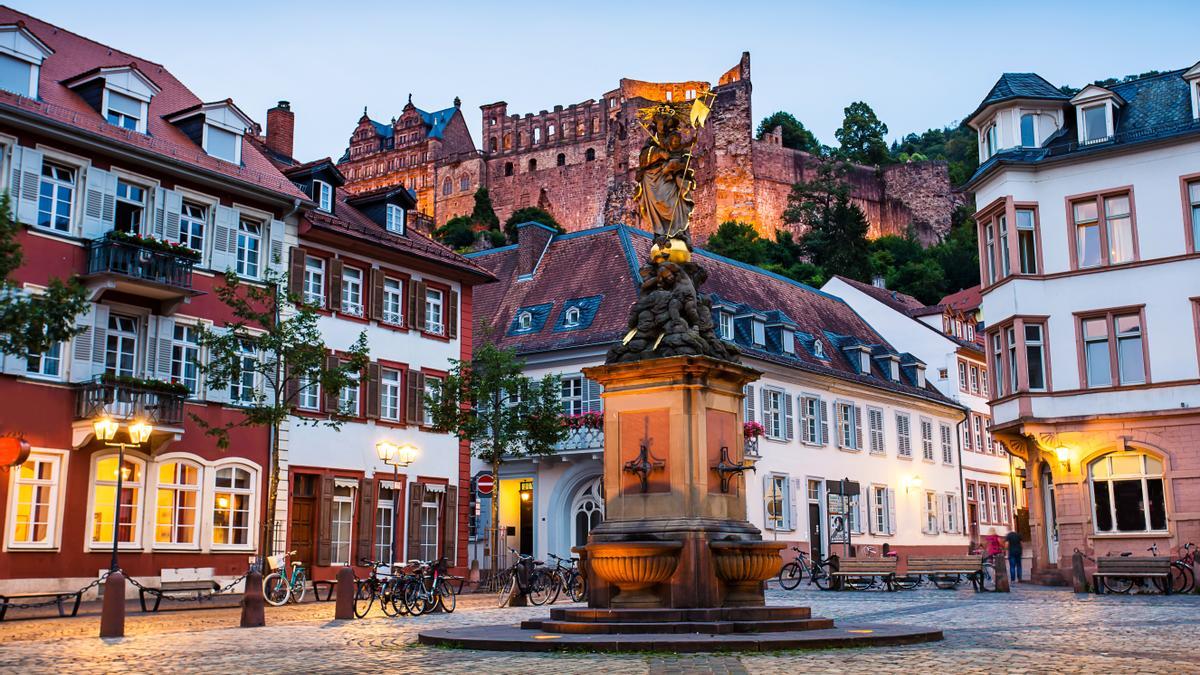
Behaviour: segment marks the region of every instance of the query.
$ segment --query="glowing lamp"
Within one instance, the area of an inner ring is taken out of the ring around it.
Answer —
[[[406,467],[410,465],[416,460],[418,452],[418,448],[409,442],[399,447],[398,452],[398,464],[401,466]]]
[[[149,440],[153,430],[153,426],[143,420],[135,420],[128,428],[131,443],[138,445],[144,444]]]
[[[381,441],[376,444],[377,457],[383,462],[390,464],[395,456],[398,449],[396,445],[387,441]]]
[[[922,478],[918,475],[912,475],[907,481],[907,486],[906,493],[914,489],[920,489],[923,484]]]
[[[1065,446],[1058,446],[1054,451],[1057,458],[1061,465],[1068,471],[1070,471],[1070,466],[1071,452],[1069,448]]]
[[[93,427],[96,438],[101,441],[108,442],[114,439],[119,427],[118,423],[113,419],[106,417],[96,419],[93,423]]]
[[[520,496],[521,501],[525,501],[525,502],[529,501],[531,497],[530,493],[526,491],[521,491]]]

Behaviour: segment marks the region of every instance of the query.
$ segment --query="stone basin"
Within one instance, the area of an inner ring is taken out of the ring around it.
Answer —
[[[586,546],[588,565],[603,580],[616,586],[620,591],[613,599],[614,606],[625,607],[656,607],[662,603],[652,591],[653,587],[669,579],[676,569],[683,544],[677,541],[630,541],[626,542],[594,542]]]
[[[764,601],[760,591],[762,583],[778,574],[783,562],[780,552],[786,547],[786,543],[759,541],[714,541],[709,544],[713,555],[713,564],[716,575],[725,585],[727,591],[723,605],[728,607],[762,605]]]

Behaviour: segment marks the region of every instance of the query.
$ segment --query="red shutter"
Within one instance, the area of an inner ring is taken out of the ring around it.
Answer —
[[[375,500],[374,481],[365,478],[360,480],[359,487],[357,534],[356,539],[355,556],[351,564],[358,564],[365,559],[371,559],[375,513],[374,504]]]
[[[332,507],[335,482],[333,476],[323,476],[321,480],[321,486],[318,515],[316,564],[322,566],[329,566],[331,562],[332,532]]]
[[[378,419],[380,415],[380,409],[381,405],[380,396],[380,374],[381,369],[378,363],[372,362],[367,365],[366,390],[366,417],[372,419]]]
[[[329,261],[329,290],[327,296],[327,308],[334,310],[341,310],[342,288],[343,264],[341,260],[335,259]]]
[[[303,249],[293,247],[289,252],[289,273],[287,286],[289,295],[290,294],[302,299],[306,255]]]
[[[446,315],[447,333],[449,338],[454,339],[458,337],[458,315],[459,297],[458,293],[454,291],[450,291],[448,305],[446,309]]]

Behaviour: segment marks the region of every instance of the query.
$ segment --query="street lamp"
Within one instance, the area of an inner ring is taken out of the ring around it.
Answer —
[[[119,569],[118,554],[120,515],[124,473],[124,454],[127,447],[139,447],[148,441],[153,431],[153,426],[142,420],[133,420],[126,428],[127,440],[115,441],[121,425],[111,418],[103,417],[93,421],[93,427],[96,438],[107,446],[119,448],[117,474],[117,483],[114,501],[112,554],[110,565],[110,572]]]
[[[1064,445],[1057,446],[1054,451],[1058,460],[1065,470],[1066,472],[1070,473],[1070,466],[1071,452],[1070,448]]]
[[[376,444],[377,455],[382,462],[393,467],[393,514],[391,552],[391,564],[395,566],[397,559],[397,540],[395,523],[399,513],[398,471],[400,467],[408,467],[416,458],[418,451],[417,447],[409,442],[399,446],[387,441],[381,441]]]

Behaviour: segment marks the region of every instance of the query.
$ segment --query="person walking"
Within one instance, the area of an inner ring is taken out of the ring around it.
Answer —
[[[1022,581],[1022,552],[1023,554],[1021,535],[1016,531],[1011,531],[1006,534],[1005,539],[1007,546],[1007,552],[1009,576],[1010,582],[1019,583]]]

